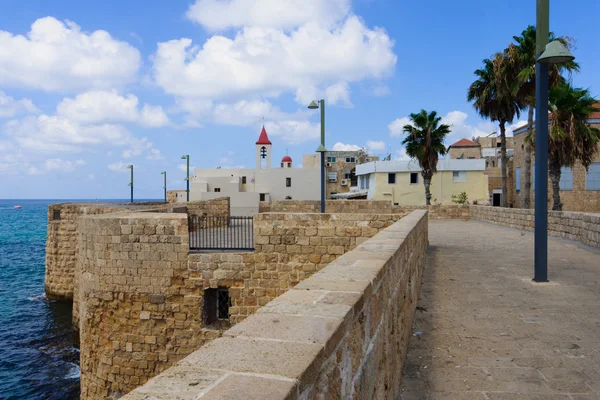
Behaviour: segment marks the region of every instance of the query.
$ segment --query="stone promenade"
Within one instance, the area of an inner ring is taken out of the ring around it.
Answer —
[[[533,233],[472,221],[429,221],[430,246],[413,333],[410,340],[401,400],[427,399],[502,400],[577,400],[600,399],[600,250],[586,247],[578,243],[554,238],[549,239],[549,284],[535,284],[531,282],[533,270]]]

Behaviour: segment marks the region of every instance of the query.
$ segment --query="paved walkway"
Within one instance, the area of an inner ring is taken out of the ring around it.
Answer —
[[[429,221],[430,249],[414,329],[415,333],[410,340],[403,389],[400,399],[407,400],[421,399],[508,400],[534,399],[539,400],[577,400],[600,399],[600,251],[569,241],[553,238],[549,242],[549,284],[535,284],[531,282],[533,267],[533,233],[473,221]]]

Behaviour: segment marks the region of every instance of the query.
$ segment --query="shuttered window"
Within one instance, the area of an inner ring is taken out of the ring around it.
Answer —
[[[572,169],[568,167],[562,167],[561,170],[561,176],[559,186],[560,184],[560,190],[573,190],[573,178]]]
[[[590,164],[586,176],[586,190],[600,190],[600,162],[597,162]]]

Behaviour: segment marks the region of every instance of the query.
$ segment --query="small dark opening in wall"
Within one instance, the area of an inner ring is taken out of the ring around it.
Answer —
[[[53,212],[53,220],[61,220],[61,216],[60,209],[54,209]]]
[[[205,289],[204,294],[204,315],[203,317],[205,325],[211,325],[224,323],[228,323],[229,319],[229,308],[231,305],[231,300],[229,295],[228,288],[219,287],[215,289],[216,288]]]

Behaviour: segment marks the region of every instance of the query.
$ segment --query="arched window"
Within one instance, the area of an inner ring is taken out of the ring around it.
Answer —
[[[260,156],[262,159],[266,159],[267,155],[267,151],[265,146],[261,147],[260,152]]]

